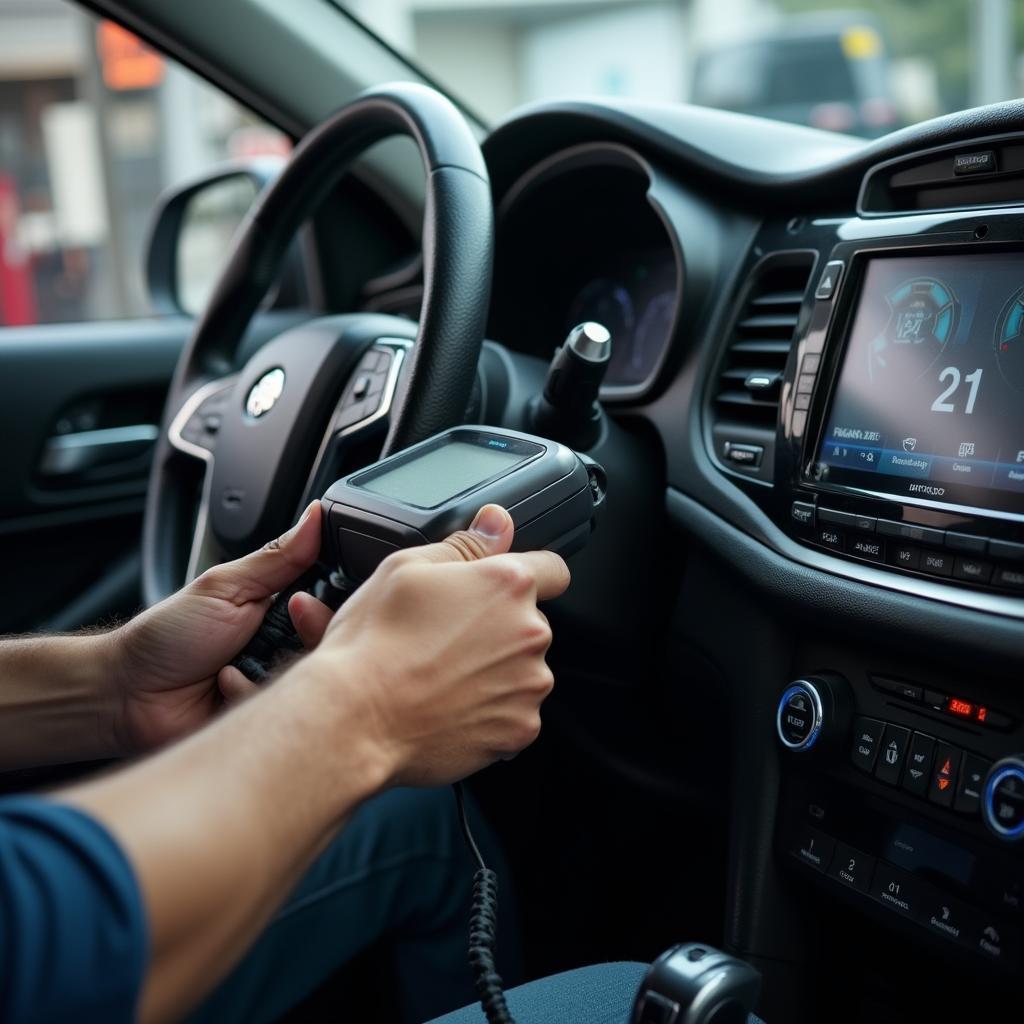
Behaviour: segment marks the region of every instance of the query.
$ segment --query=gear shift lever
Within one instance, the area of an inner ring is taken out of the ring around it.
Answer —
[[[600,387],[611,357],[611,335],[603,325],[587,320],[573,328],[562,345],[556,351],[549,368],[543,394],[535,400],[531,410],[532,425],[536,433],[584,452],[599,438],[601,422],[597,401]]]
[[[636,997],[630,1024],[746,1024],[760,989],[760,973],[746,962],[704,944],[690,943],[672,948],[656,960],[649,970]]]

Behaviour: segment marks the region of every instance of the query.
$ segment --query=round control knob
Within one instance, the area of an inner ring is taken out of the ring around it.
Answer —
[[[778,735],[784,746],[791,750],[803,752],[811,749],[819,738],[824,719],[824,712],[821,693],[811,680],[798,680],[783,692],[777,708],[776,725]]]
[[[1024,838],[1024,755],[1014,755],[996,762],[989,771],[985,784],[982,805],[982,817],[990,831],[1000,839],[1012,842]]]

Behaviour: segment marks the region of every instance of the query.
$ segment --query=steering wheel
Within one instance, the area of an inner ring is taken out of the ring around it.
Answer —
[[[279,177],[265,189],[237,233],[231,253],[206,308],[182,352],[171,383],[147,494],[143,540],[143,590],[146,603],[156,603],[214,562],[251,551],[285,529],[304,502],[320,496],[348,458],[350,470],[375,458],[381,434],[386,455],[462,421],[469,403],[486,322],[493,257],[493,214],[488,174],[478,144],[459,110],[439,92],[413,83],[398,83],[365,92],[302,139]],[[394,135],[409,135],[417,146],[426,171],[426,198],[423,231],[424,295],[419,324],[381,314],[352,314],[317,318],[272,338],[239,367],[242,339],[297,230],[341,179],[352,161],[376,142]]]

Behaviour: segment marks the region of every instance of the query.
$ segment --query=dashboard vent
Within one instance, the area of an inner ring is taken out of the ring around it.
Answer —
[[[740,313],[732,327],[718,376],[715,403],[720,419],[754,427],[775,428],[780,386],[815,258],[813,253],[798,252],[769,255],[755,267],[747,286]]]

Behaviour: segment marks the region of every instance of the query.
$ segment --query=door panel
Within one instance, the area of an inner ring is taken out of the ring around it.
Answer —
[[[138,553],[153,431],[160,426],[165,392],[193,320],[183,317],[0,329],[0,557],[5,585],[0,593],[0,633],[50,627],[68,630],[132,612],[139,606]],[[308,312],[265,312],[254,321],[244,351],[250,351],[281,331],[306,319]]]

